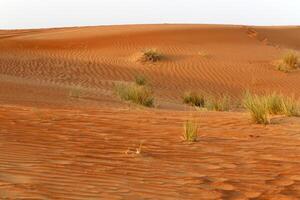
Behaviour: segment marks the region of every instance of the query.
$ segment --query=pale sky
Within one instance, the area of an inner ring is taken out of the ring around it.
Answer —
[[[0,29],[36,28],[53,27],[78,26],[101,25],[124,24],[143,24],[182,23],[207,24],[232,24],[255,25],[300,25],[300,0],[0,0]]]

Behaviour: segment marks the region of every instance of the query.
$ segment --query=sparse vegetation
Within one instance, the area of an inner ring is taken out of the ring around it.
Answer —
[[[130,155],[130,154],[133,155],[141,155],[143,152],[143,142],[142,140],[137,148],[128,148],[125,152],[125,154]]]
[[[136,75],[135,78],[135,84],[138,85],[142,86],[147,84],[147,80],[146,80],[145,76],[138,74],[140,75]]]
[[[184,141],[191,142],[196,142],[198,138],[198,126],[197,122],[188,120],[184,124],[184,130],[182,138]]]
[[[289,117],[296,116],[300,116],[300,106],[299,101],[298,103],[294,97],[286,97],[282,103],[282,109],[284,114]]]
[[[220,111],[229,111],[230,107],[231,100],[229,96],[225,95],[224,95],[220,97],[209,97],[205,102],[205,108],[209,109],[207,110]]]
[[[72,87],[69,91],[69,96],[73,98],[81,98],[83,93],[82,90],[82,88],[78,87]]]
[[[142,55],[140,59],[141,61],[146,62],[156,62],[161,60],[162,58],[162,54],[160,53],[155,49],[147,49],[149,50],[145,50]]]
[[[281,61],[281,62],[278,63],[277,68],[279,70],[285,72],[289,72],[289,71],[297,69],[299,66],[299,60],[298,55],[294,52],[288,52],[290,53],[286,53],[283,57]]]
[[[250,92],[246,92],[245,96],[244,94],[243,104],[244,106],[250,113],[253,121],[258,124],[268,124],[270,123],[269,116],[268,108],[267,104],[266,99],[260,96],[251,94]]]
[[[274,115],[279,114],[283,114],[283,106],[282,106],[284,101],[284,97],[283,96],[278,94],[274,92],[275,93],[269,94],[271,95],[266,95],[263,97],[260,98],[265,98],[265,99],[267,106],[268,113]]]
[[[292,69],[294,69],[298,67],[298,55],[297,57],[296,53],[292,52],[287,53],[285,56],[284,54],[283,63],[285,64],[291,68]]]
[[[254,95],[248,92],[245,95],[243,102],[245,108],[247,108],[250,112],[254,121],[255,122],[259,124],[267,124],[270,122],[269,117],[269,115],[284,115],[289,117],[294,116],[299,116],[300,114],[300,108],[299,104],[294,97],[285,97],[276,93],[274,93],[267,95]]]
[[[152,107],[154,104],[154,99],[152,90],[150,88],[143,85],[131,84],[126,84],[122,83],[120,84],[116,84],[114,88],[117,94],[121,99],[126,101],[130,101],[134,103],[148,107]]]
[[[186,104],[188,104],[194,106],[200,107],[204,107],[205,101],[204,96],[195,92],[188,92],[184,94],[183,98],[183,102]]]
[[[230,97],[226,95],[224,95],[217,97],[206,95],[194,92],[188,92],[184,94],[183,98],[183,102],[192,106],[201,107],[203,107],[207,109],[207,110],[222,111],[227,111],[230,109],[230,105],[231,101]]]

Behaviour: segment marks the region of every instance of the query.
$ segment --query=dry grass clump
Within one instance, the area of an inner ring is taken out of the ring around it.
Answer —
[[[191,142],[196,142],[198,138],[198,126],[197,122],[188,120],[184,123],[184,130],[182,138],[184,141]]]
[[[136,104],[142,105],[148,107],[153,107],[154,103],[154,99],[152,90],[150,88],[143,85],[131,84],[127,84],[121,83],[123,84],[119,84],[115,85],[115,88],[114,88],[118,96],[123,100],[132,102]]]
[[[147,84],[147,80],[146,80],[145,76],[138,74],[140,75],[137,75],[133,78],[135,78],[135,84],[138,85],[142,86]]]
[[[147,62],[156,62],[161,60],[162,58],[162,54],[160,53],[155,49],[147,49],[149,50],[145,50],[142,54],[141,59],[140,57],[140,61]]]
[[[300,116],[300,103],[298,102],[297,101],[294,97],[286,97],[282,103],[282,109],[284,114],[289,117],[295,116],[297,116],[295,117]]]
[[[265,96],[267,104],[269,114],[273,114],[274,115],[279,114],[287,116],[287,117],[298,116],[300,115],[300,107],[299,103],[293,96],[291,97],[285,97],[285,96],[274,93],[273,94],[267,95]]]
[[[298,55],[294,52],[288,52],[290,53],[286,53],[283,57],[280,63],[277,65],[277,69],[281,71],[288,72],[292,70],[294,70],[298,68],[299,66],[299,60]]]
[[[81,98],[83,94],[83,89],[81,87],[75,86],[73,87],[71,87],[69,91],[69,96],[72,98]]]
[[[270,123],[269,116],[272,115],[284,115],[289,117],[294,116],[299,116],[300,114],[300,106],[296,99],[293,97],[286,97],[282,95],[275,93],[264,95],[257,95],[246,92],[245,97],[244,95],[243,103],[244,107],[250,111],[252,118],[255,123],[262,124],[266,124]]]
[[[267,104],[266,99],[260,96],[252,94],[249,92],[247,92],[244,97],[243,102],[244,107],[250,112],[253,122],[257,123],[258,124],[268,124],[270,123],[269,116],[268,108]]]
[[[219,111],[228,111],[230,108],[231,100],[229,96],[225,95],[220,96],[216,97],[207,95],[200,94],[195,92],[188,92],[184,94],[183,98],[183,102],[192,106],[200,107],[205,108],[208,110]]]
[[[225,95],[218,97],[209,97],[205,102],[205,108],[209,109],[207,110],[220,111],[228,111],[230,110],[231,100],[229,96]]]
[[[204,107],[205,101],[204,96],[195,92],[186,92],[183,97],[183,102],[186,104],[188,104],[192,106],[203,107]]]
[[[278,94],[274,92],[274,93],[268,95],[262,96],[261,97],[261,98],[265,98],[265,101],[267,105],[267,109],[269,114],[275,115],[279,114],[283,114],[283,108],[284,96]]]

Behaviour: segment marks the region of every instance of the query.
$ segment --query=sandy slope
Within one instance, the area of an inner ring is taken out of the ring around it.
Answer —
[[[274,125],[266,126],[252,125],[246,113],[232,112],[225,113],[205,112],[187,112],[181,101],[182,94],[189,90],[207,91],[213,94],[226,93],[238,98],[247,88],[258,92],[275,91],[300,96],[300,71],[287,74],[275,70],[272,62],[278,59],[282,53],[288,50],[300,50],[300,27],[260,27],[205,25],[139,25],[137,26],[121,26],[91,27],[9,31],[0,31],[0,183],[0,197],[14,199],[18,198],[53,199],[234,199],[300,199],[300,181],[299,161],[300,149],[300,121],[296,118],[275,118]],[[112,92],[113,84],[119,81],[132,81],[135,75],[140,73],[145,74],[153,87],[159,109],[144,109],[122,103]],[[191,145],[181,143],[182,122],[188,118],[196,118],[201,122],[201,142]],[[155,64],[144,64],[136,61],[138,53],[147,48],[155,48],[165,56],[164,60]],[[126,154],[128,148],[134,151],[142,141],[144,142],[142,155]],[[71,94],[79,90],[81,98],[72,98]]]

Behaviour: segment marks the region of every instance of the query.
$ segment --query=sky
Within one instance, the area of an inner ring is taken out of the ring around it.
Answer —
[[[174,23],[213,24],[231,24],[254,25],[300,25],[300,0],[0,0],[0,29],[44,28],[49,27],[89,26],[98,25],[133,24],[151,24]]]

